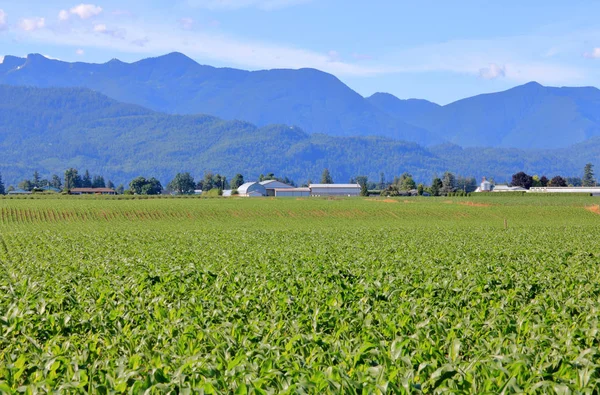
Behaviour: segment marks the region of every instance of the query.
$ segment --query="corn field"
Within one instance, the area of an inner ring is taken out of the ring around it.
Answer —
[[[234,393],[238,394],[409,393],[597,393],[600,383],[600,218],[597,197],[508,197],[504,198],[318,199],[182,199],[126,200],[64,198],[60,199],[0,199],[0,393]]]

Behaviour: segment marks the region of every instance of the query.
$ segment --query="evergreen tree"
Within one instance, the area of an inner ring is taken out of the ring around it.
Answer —
[[[361,188],[360,195],[363,196],[369,196],[368,187],[367,188],[367,183],[363,183],[362,185],[361,183]]]
[[[92,182],[92,187],[95,188],[105,188],[106,186],[106,184],[103,176],[94,176]]]
[[[70,168],[65,171],[64,180],[64,188],[65,190],[69,190],[75,188],[81,187],[82,182],[81,178],[78,173],[77,169],[71,168]]]
[[[436,177],[435,177],[432,182],[431,189],[431,194],[434,196],[440,196],[440,192],[443,186],[442,180],[440,178]]]
[[[62,183],[60,178],[58,175],[54,174],[52,177],[52,179],[50,182],[50,186],[54,188],[61,189],[62,187]]]
[[[32,182],[33,188],[38,188],[41,186],[40,181],[40,177],[38,171],[34,171],[33,178]]]
[[[385,189],[385,179],[384,172],[381,172],[380,174],[380,178],[378,186],[378,189],[381,190]]]
[[[110,180],[108,180],[106,184],[106,187],[112,189],[116,188],[115,187],[114,183]]]
[[[17,187],[20,189],[27,191],[31,191],[34,187],[33,183],[29,180],[24,180],[20,182]]]
[[[456,179],[453,173],[446,171],[443,176],[442,179],[442,186],[440,190],[441,193],[446,195],[455,191],[456,189]]]
[[[593,169],[593,165],[591,163],[587,163],[584,168],[584,176],[582,182],[583,186],[588,187],[595,186],[596,184],[595,177]]]
[[[86,188],[91,188],[92,186],[92,180],[90,174],[88,170],[86,170],[81,183],[81,187]]]
[[[116,188],[116,193],[120,195],[122,195],[124,192],[124,186],[125,185],[121,184]]]
[[[418,183],[417,190],[417,194],[420,196],[422,196],[424,192],[424,186],[421,182],[419,185]]]
[[[0,176],[0,195],[4,195],[6,193],[4,184],[2,178],[1,173]]]
[[[321,178],[321,184],[333,184],[334,182],[332,178],[328,169],[326,167],[323,172]]]

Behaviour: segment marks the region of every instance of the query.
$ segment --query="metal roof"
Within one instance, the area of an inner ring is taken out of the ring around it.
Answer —
[[[260,182],[261,185],[265,186],[265,187],[269,185],[269,184],[276,183],[280,184],[282,187],[280,188],[293,188],[292,186],[277,180],[268,180]]]
[[[310,192],[310,188],[306,187],[302,188],[295,188],[291,187],[293,188],[275,188],[275,191],[296,192]]]
[[[239,194],[243,194],[247,193],[248,188],[257,183],[255,182],[247,182],[238,187],[238,192]]]
[[[115,191],[114,189],[108,188],[74,188],[69,191],[77,193],[78,192],[85,193],[114,193]]]
[[[361,188],[361,187],[358,183],[356,184],[310,184],[309,187],[312,188]]]

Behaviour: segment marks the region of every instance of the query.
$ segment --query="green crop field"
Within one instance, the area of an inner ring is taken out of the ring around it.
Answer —
[[[600,386],[600,197],[506,197],[365,199],[142,199],[78,198],[0,199],[0,392],[56,393],[310,393],[597,393]]]

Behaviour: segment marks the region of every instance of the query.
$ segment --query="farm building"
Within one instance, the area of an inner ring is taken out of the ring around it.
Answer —
[[[309,185],[311,196],[360,196],[361,186],[357,183],[355,184],[313,184]]]
[[[266,196],[275,196],[275,190],[278,189],[287,189],[294,188],[293,186],[286,184],[276,180],[266,180],[259,183],[266,188]]]
[[[248,182],[238,187],[238,192],[239,196],[244,197],[255,197],[266,196],[267,191],[264,186],[257,182]]]
[[[527,192],[532,193],[588,193],[594,196],[600,196],[600,187],[533,187]]]
[[[521,187],[515,186],[511,186],[504,184],[494,185],[488,181],[484,177],[481,184],[474,192],[523,192],[528,190]]]
[[[517,186],[500,185],[496,185],[492,187],[492,192],[524,192],[528,190],[524,188]]]
[[[10,192],[9,190],[8,195],[28,195],[33,193],[31,191],[27,191],[22,189],[16,189],[11,191]]]
[[[70,190],[70,194],[73,195],[94,195],[98,194],[105,195],[116,195],[116,193],[114,189],[108,188],[74,188]]]
[[[308,197],[312,194],[310,188],[276,188],[274,191],[274,196],[277,197]]]

